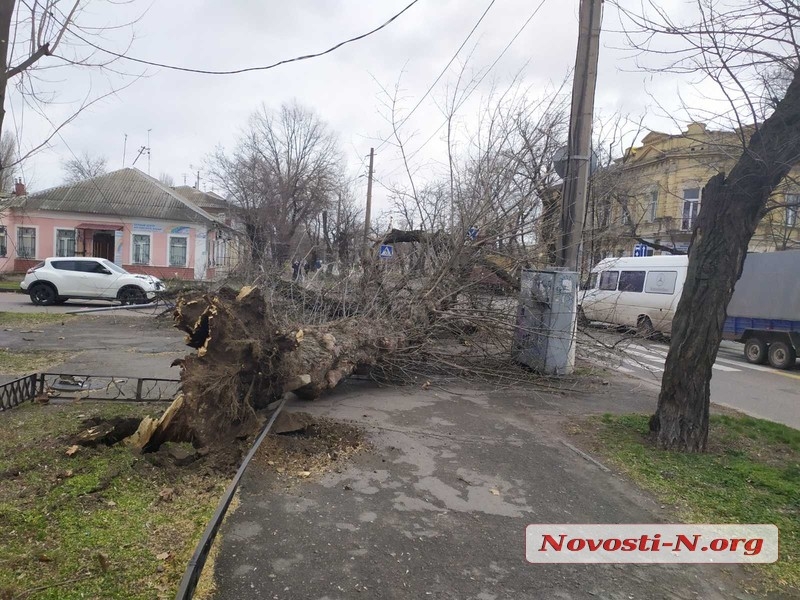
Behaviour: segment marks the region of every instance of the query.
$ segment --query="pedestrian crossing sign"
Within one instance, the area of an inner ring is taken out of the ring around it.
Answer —
[[[379,254],[380,258],[393,258],[393,245],[381,245],[380,247]]]

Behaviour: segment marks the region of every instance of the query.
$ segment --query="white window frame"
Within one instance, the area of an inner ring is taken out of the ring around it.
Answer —
[[[785,222],[787,227],[792,228],[797,225],[797,218],[800,211],[800,194],[794,192],[794,194],[785,194],[785,201],[786,205],[785,210]]]
[[[165,265],[170,268],[187,268],[189,263],[189,235],[177,234],[168,234],[166,260]],[[171,249],[171,243],[172,239],[176,239],[178,238],[186,240],[186,259],[184,265],[172,265],[170,261]]]
[[[35,225],[17,225],[15,228],[15,256],[23,260],[32,260],[37,259],[38,255],[40,235],[39,234],[39,226]],[[34,256],[30,258],[19,256],[19,229],[32,229],[35,231],[34,236]]]
[[[647,215],[650,223],[655,222],[658,217],[658,203],[659,191],[656,187],[656,189],[652,189],[648,192],[648,196]]]
[[[130,257],[130,265],[150,266],[152,265],[153,247],[152,233],[148,232],[142,232],[132,231],[130,237],[130,249],[129,253]],[[140,263],[134,262],[134,253],[135,251],[134,236],[141,236],[148,237],[149,240],[148,245],[148,263]]]
[[[699,214],[702,200],[702,187],[699,186],[695,187],[685,187],[682,191],[682,200],[680,217],[681,223],[681,231],[692,231],[696,220]],[[688,227],[684,228],[683,226],[684,216],[684,212],[687,202],[696,205],[696,210],[694,216],[689,219]],[[686,200],[685,195],[686,191],[692,189],[698,189],[698,196],[696,200]]]
[[[631,212],[630,206],[628,204],[627,200],[625,200],[620,202],[620,224],[624,226],[631,224],[630,212]]]
[[[55,227],[53,235],[53,256],[55,257],[64,258],[70,256],[75,256],[77,252],[77,243],[78,239],[77,230],[73,228]],[[68,231],[73,233],[74,250],[73,254],[62,257],[58,255],[58,231]]]

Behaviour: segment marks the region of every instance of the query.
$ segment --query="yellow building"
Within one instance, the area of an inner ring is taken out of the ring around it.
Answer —
[[[673,135],[652,131],[644,137],[640,146],[630,148],[612,167],[601,171],[593,178],[584,246],[593,263],[604,257],[666,253],[657,246],[682,250],[688,249],[693,225],[702,204],[702,189],[711,177],[720,172],[729,172],[744,149],[738,132],[710,131],[704,123],[691,123],[683,134]],[[750,251],[773,251],[800,247],[800,177],[800,169],[793,169],[771,198],[767,212],[750,244]],[[648,247],[641,242],[653,243],[657,248]]]

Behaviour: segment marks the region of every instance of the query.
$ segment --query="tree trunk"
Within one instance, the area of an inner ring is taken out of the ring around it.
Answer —
[[[703,189],[702,205],[692,237],[686,281],[673,323],[672,336],[656,412],[650,420],[650,430],[657,434],[658,444],[664,448],[701,452],[706,450],[712,369],[721,341],[727,306],[742,270],[749,243],[762,216],[769,197],[794,164],[800,163],[800,71],[796,71],[785,97],[751,139],[745,151],[726,178],[723,173],[713,177]]]
[[[235,439],[252,433],[257,427],[256,411],[263,409],[290,391],[305,399],[314,399],[326,390],[334,387],[359,365],[371,365],[403,343],[403,334],[395,333],[381,320],[354,317],[333,321],[314,327],[282,328],[271,319],[268,304],[258,288],[246,287],[238,293],[224,288],[216,294],[185,296],[178,301],[174,316],[176,327],[187,334],[186,343],[198,351],[176,362],[181,366],[181,399],[166,423],[148,423],[141,428],[134,445],[147,451],[156,450],[164,441],[191,441],[197,447],[221,448]]]
[[[8,62],[10,43],[11,45],[10,35],[11,23],[13,19],[15,4],[15,0],[0,0],[0,136],[2,136],[5,112],[5,104],[9,67]],[[0,170],[7,166],[0,164]]]

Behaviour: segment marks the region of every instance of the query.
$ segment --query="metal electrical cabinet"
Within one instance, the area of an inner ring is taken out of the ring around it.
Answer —
[[[521,274],[521,288],[512,353],[515,360],[542,374],[549,375],[567,375],[572,373],[574,368],[578,273],[570,271],[524,269]]]

